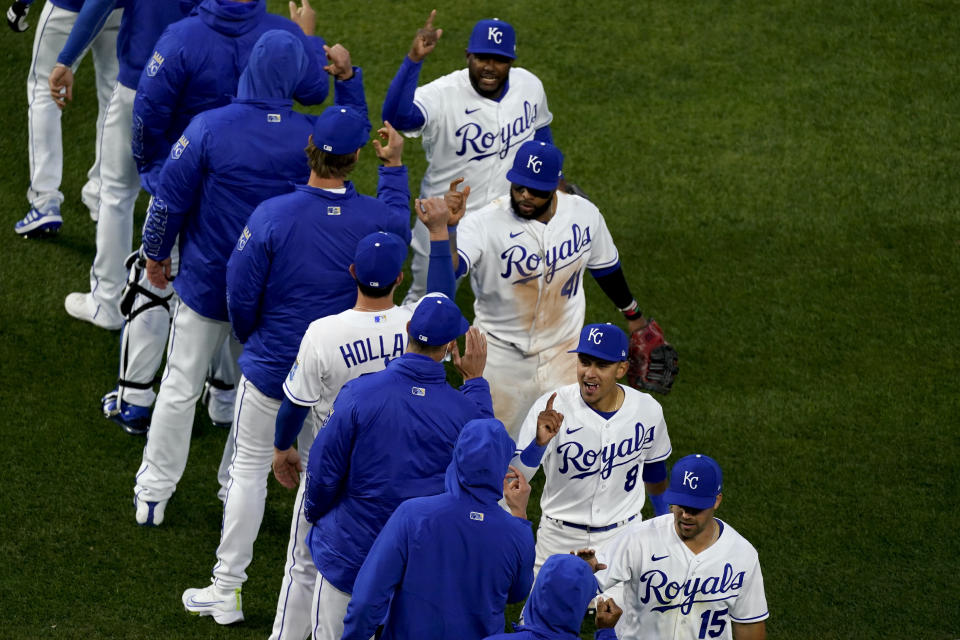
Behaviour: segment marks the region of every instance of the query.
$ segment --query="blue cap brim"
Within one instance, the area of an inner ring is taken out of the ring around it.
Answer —
[[[513,169],[509,169],[506,175],[508,181],[514,184],[530,188],[546,191],[553,191],[557,189],[559,184],[559,175],[553,182],[533,179],[527,175],[519,173]]]
[[[662,495],[663,500],[668,504],[694,508],[697,509],[705,509],[712,508],[716,501],[716,496],[693,496],[689,494],[681,492],[677,492],[667,489]]]

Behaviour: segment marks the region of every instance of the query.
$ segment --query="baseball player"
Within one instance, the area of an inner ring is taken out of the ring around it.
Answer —
[[[307,520],[315,524],[307,535],[312,557],[319,573],[312,605],[313,637],[326,640],[341,638],[343,621],[358,572],[376,536],[396,507],[406,499],[443,492],[445,474],[460,430],[472,419],[493,417],[487,383],[482,377],[486,343],[478,330],[470,327],[453,301],[438,296],[418,306],[409,323],[407,351],[384,370],[349,381],[337,396],[331,417],[319,432],[309,454],[305,508]],[[449,386],[442,362],[447,353],[457,350],[455,339],[467,331],[466,349],[461,359],[454,358],[465,380],[461,393]]]
[[[432,11],[425,24],[417,33],[408,52],[390,86],[383,107],[383,118],[410,137],[421,136],[428,166],[421,182],[421,197],[440,196],[454,178],[464,177],[473,190],[473,198],[468,204],[468,212],[478,209],[507,191],[508,185],[504,177],[520,144],[531,139],[553,142],[549,126],[552,117],[541,81],[528,70],[513,66],[516,56],[516,35],[512,24],[495,19],[479,21],[473,28],[466,51],[467,67],[439,78],[421,87],[417,87],[423,60],[433,51],[443,31],[432,26],[437,11]],[[412,282],[406,301],[414,300],[425,292],[427,256],[427,233],[421,224],[414,223]]]
[[[119,75],[104,122],[101,164],[101,202],[97,232],[97,251],[90,273],[90,291],[70,293],[64,303],[68,315],[111,330],[120,328],[123,320],[119,307],[121,294],[129,273],[125,263],[133,243],[133,210],[141,185],[132,152],[134,100],[141,76],[159,73],[165,62],[153,57],[155,44],[167,26],[183,17],[182,9],[192,9],[192,3],[179,0],[129,0],[118,34]],[[73,64],[73,51],[80,51],[91,36],[91,30],[115,5],[118,0],[87,0],[59,58],[58,63]],[[225,26],[230,24],[230,14],[262,13],[265,0],[255,0],[251,3],[210,0],[204,0],[197,9],[200,21],[215,22],[219,16]],[[61,107],[71,98],[73,79],[71,69],[56,67],[50,77],[51,94]],[[204,58],[208,81],[211,74],[228,76],[233,84],[243,66],[218,66],[219,57]],[[203,109],[226,104],[232,90],[201,106],[195,105],[180,123],[182,129],[191,116]],[[215,91],[219,91],[217,82],[210,82]],[[207,33],[207,40],[216,39]]]
[[[671,445],[661,406],[653,397],[617,382],[627,371],[628,338],[621,329],[611,324],[592,324],[583,327],[575,352],[577,359],[577,382],[544,395],[533,404],[520,430],[516,457],[512,463],[530,480],[541,465],[544,469],[545,482],[540,502],[542,515],[537,535],[537,572],[550,555],[587,547],[598,548],[617,534],[618,528],[639,516],[646,492],[652,499],[656,515],[667,513],[667,507],[660,497],[667,486],[665,461],[671,452]]]
[[[602,589],[623,582],[625,589],[624,614],[617,626],[619,638],[660,640],[666,638],[680,640],[710,638],[741,640],[763,640],[766,636],[765,621],[769,616],[757,553],[753,546],[728,524],[713,516],[722,499],[722,472],[716,461],[706,455],[696,454],[679,459],[671,470],[669,487],[664,495],[673,513],[627,526],[596,557],[592,550],[581,550],[580,555],[600,571],[595,575]]]
[[[158,39],[148,64],[139,79],[133,107],[133,153],[144,189],[152,196],[157,196],[160,168],[171,153],[182,153],[183,141],[180,137],[192,116],[209,109],[226,105],[237,92],[237,83],[257,39],[268,30],[283,30],[297,38],[303,49],[296,75],[283,80],[294,84],[275,97],[286,101],[291,95],[305,105],[322,102],[327,94],[329,81],[320,64],[328,49],[320,37],[307,37],[315,31],[315,14],[291,11],[293,21],[266,12],[264,1],[244,3],[228,1],[202,0],[194,14],[170,26]],[[178,252],[176,243],[164,249],[167,277],[152,282],[147,278],[145,256],[128,257],[130,272],[120,308],[126,322],[122,330],[119,387],[102,398],[104,415],[120,423],[128,431],[144,433],[149,423],[149,409],[155,397],[153,388],[167,340],[175,293],[169,282],[177,272]],[[289,190],[287,181],[305,182],[308,170],[301,152],[288,145],[271,145],[290,160],[279,170],[268,164],[263,189],[258,193],[251,183],[243,182],[244,220],[260,201]],[[227,351],[216,358],[204,395],[212,422],[228,427],[232,420],[233,401],[239,370]],[[349,54],[341,46],[330,54],[338,58]],[[239,229],[225,236],[231,248]],[[158,225],[165,223],[165,216],[153,216]],[[347,58],[344,74],[353,74]],[[177,236],[167,227],[170,242]],[[113,250],[106,246],[98,253]]]
[[[230,105],[195,116],[173,149],[158,181],[158,191],[151,204],[143,235],[146,271],[153,282],[166,287],[171,267],[170,252],[178,237],[182,251],[181,270],[174,283],[180,298],[175,310],[166,367],[135,487],[137,523],[159,525],[164,517],[165,506],[185,468],[196,402],[200,395],[210,359],[230,335],[226,295],[226,264],[250,213],[262,199],[289,191],[289,181],[306,179],[309,171],[301,147],[313,129],[315,118],[293,112],[291,93],[309,67],[305,49],[300,40],[287,31],[272,30],[265,33],[252,49],[249,64],[240,79],[238,99]],[[353,71],[348,52],[340,47],[345,54],[330,72],[343,76],[350,69],[351,80],[337,83],[337,100],[363,100],[360,76]],[[240,352],[239,343],[231,340],[234,361]]]
[[[583,619],[598,590],[598,585],[590,565],[574,555],[566,553],[550,556],[543,565],[533,588],[524,606],[521,625],[514,624],[515,633],[500,633],[489,636],[484,640],[568,640],[579,637]],[[598,602],[596,614],[596,630],[594,640],[617,640],[614,628],[623,611],[611,598]]]
[[[28,141],[30,172],[30,185],[27,195],[31,208],[25,217],[15,224],[15,232],[25,237],[37,237],[58,232],[62,224],[60,208],[65,197],[59,189],[62,178],[63,154],[60,110],[50,95],[48,85],[49,74],[56,64],[57,55],[65,43],[84,0],[49,0],[44,6],[37,23],[30,70],[27,80],[28,118]],[[91,51],[94,63],[98,106],[94,163],[87,172],[87,180],[81,192],[82,201],[95,221],[99,206],[101,128],[118,69],[116,42],[122,11],[118,9],[109,13],[99,32],[73,62],[71,69],[75,71],[87,50]],[[26,16],[34,0],[16,0],[7,11],[8,25],[15,31],[21,32],[27,30]]]
[[[521,145],[506,176],[510,191],[462,220],[452,242],[456,242],[457,277],[469,271],[475,298],[475,323],[489,339],[488,365],[496,414],[516,440],[521,423],[533,401],[543,393],[576,382],[576,357],[570,354],[577,344],[585,313],[584,273],[588,268],[607,297],[624,312],[631,332],[647,324],[629,289],[620,265],[619,254],[601,213],[589,200],[557,190],[562,167],[562,154],[553,144],[530,140]],[[452,190],[448,197],[464,196]]]
[[[353,169],[371,130],[364,102],[354,105],[335,105],[325,110],[316,120],[307,150],[311,173],[306,185],[297,185],[293,192],[263,201],[251,215],[227,264],[227,305],[234,334],[245,344],[240,363],[242,374],[234,419],[235,456],[230,468],[230,485],[224,507],[223,533],[212,584],[203,589],[186,589],[182,598],[186,611],[210,616],[223,625],[243,618],[239,595],[263,513],[277,417],[284,395],[282,386],[297,355],[300,341],[312,320],[349,309],[356,300],[357,285],[349,270],[359,240],[376,231],[389,231],[409,242],[407,171],[401,162],[403,138],[387,126],[380,130],[390,143],[373,145],[386,166],[380,167],[379,199],[360,195],[346,178]]]
[[[327,420],[334,400],[343,384],[363,374],[382,370],[389,360],[405,352],[407,338],[406,325],[418,303],[433,298],[431,292],[415,304],[400,306],[393,305],[393,291],[402,279],[402,267],[407,255],[407,245],[395,234],[377,232],[361,240],[354,258],[353,273],[358,283],[357,301],[352,309],[313,321],[303,337],[297,358],[283,384],[285,397],[278,413],[274,442],[273,470],[277,480],[287,488],[298,488],[284,573],[271,639],[305,638],[311,631],[310,609],[317,573],[306,544],[305,533],[310,529],[303,510],[305,478],[301,472],[316,433],[307,433],[296,449],[292,446],[309,411],[314,428]],[[416,211],[431,232],[431,264],[427,289],[452,297],[455,289],[447,231],[449,212],[440,198],[416,202]]]
[[[496,504],[504,495],[512,444],[501,423],[492,418],[467,421],[460,433],[446,472],[444,494],[409,499],[397,507],[375,540],[357,576],[344,623],[343,640],[368,640],[382,621],[385,626],[380,639],[478,640],[503,628],[505,604],[524,600],[532,584],[533,538],[525,516],[529,485],[509,515]]]

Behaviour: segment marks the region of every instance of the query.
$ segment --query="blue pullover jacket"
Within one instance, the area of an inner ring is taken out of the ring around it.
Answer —
[[[318,37],[306,37],[298,26],[289,19],[266,12],[265,0],[243,3],[232,0],[203,0],[188,17],[169,26],[159,38],[139,78],[133,110],[132,147],[143,187],[156,196],[156,180],[172,144],[178,139],[192,117],[206,110],[226,105],[237,93],[237,84],[255,43],[267,30],[283,30],[298,38],[303,46],[306,67],[299,70],[294,89],[281,97],[293,97],[304,104],[319,104],[328,96],[329,76],[323,69],[323,40]],[[277,68],[275,72],[282,75],[288,71]]]
[[[463,427],[445,476],[445,494],[408,500],[398,507],[375,541],[358,576],[344,622],[343,640],[366,640],[386,615],[382,639],[477,640],[502,629],[506,602],[518,602],[526,596],[533,580],[534,542],[529,522],[505,512],[498,504],[511,457],[512,440],[498,419],[473,420]]]
[[[323,577],[341,591],[352,593],[355,577],[378,533],[399,503],[412,497],[438,494],[443,491],[445,472],[451,460],[454,445],[464,424],[473,419],[494,417],[487,383],[482,377],[467,381],[460,392],[448,385],[443,365],[419,353],[406,353],[388,364],[385,370],[349,381],[342,389],[334,403],[332,416],[318,433],[310,452],[306,481],[305,515],[314,524],[307,538],[315,564]]]

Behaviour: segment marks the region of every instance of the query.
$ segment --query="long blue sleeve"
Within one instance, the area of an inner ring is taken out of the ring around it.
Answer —
[[[465,381],[460,390],[464,396],[476,405],[480,412],[477,418],[495,418],[489,384],[482,376]]]
[[[285,397],[278,412],[275,424],[275,435],[274,444],[275,448],[282,451],[290,448],[301,431],[304,421],[309,413],[310,407],[297,404]]]
[[[304,505],[305,516],[308,521],[314,523],[333,508],[341,497],[344,483],[348,473],[356,428],[354,410],[354,397],[348,386],[344,386],[334,403],[332,413],[324,428],[320,430],[310,450],[306,481],[306,491]]]
[[[87,0],[78,14],[67,40],[57,58],[57,62],[71,67],[80,55],[91,43],[99,33],[110,14],[116,8],[117,0]]]
[[[147,257],[157,261],[165,260],[169,256],[183,226],[186,216],[192,211],[195,200],[202,187],[206,172],[205,152],[208,131],[202,118],[195,118],[168,154],[157,179],[155,197],[151,199],[143,229],[142,241]]]
[[[366,640],[372,637],[378,625],[385,617],[391,598],[401,581],[407,561],[408,535],[404,514],[405,508],[402,504],[388,520],[374,542],[358,574],[344,620],[344,631],[341,640]]]
[[[549,124],[539,128],[534,131],[534,140],[545,142],[552,145],[553,143],[553,139],[552,132],[550,128]]]
[[[442,293],[453,300],[456,292],[456,280],[452,265],[450,245],[448,240],[431,241],[428,270],[427,285],[427,293],[437,292]]]
[[[227,264],[227,302],[228,312],[234,334],[241,343],[246,342],[256,327],[260,316],[260,305],[270,268],[272,257],[269,245],[268,229],[261,224],[257,214],[262,208],[258,207],[250,217]]]
[[[143,188],[155,196],[156,182],[169,145],[167,134],[173,121],[175,109],[180,101],[179,97],[187,83],[182,44],[167,30],[155,45],[155,56],[159,56],[164,62],[157,67],[146,66],[139,79],[133,110],[131,147]]]
[[[399,131],[410,131],[419,129],[425,124],[425,116],[413,102],[422,64],[414,62],[406,55],[401,65],[390,84],[382,109],[382,119],[391,123],[393,127]]]

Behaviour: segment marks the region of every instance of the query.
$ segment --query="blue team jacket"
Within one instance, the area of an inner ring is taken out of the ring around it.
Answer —
[[[445,476],[445,494],[412,499],[400,504],[376,539],[357,577],[344,623],[344,640],[367,640],[386,614],[382,639],[457,640],[477,640],[502,629],[505,604],[525,598],[533,581],[534,543],[529,522],[506,513],[497,503],[502,496],[502,485],[511,457],[512,441],[499,420],[472,420],[462,429]]]
[[[357,245],[363,237],[376,231],[390,231],[410,242],[408,177],[406,167],[379,167],[378,199],[358,194],[352,183],[347,180],[345,194],[303,185],[296,186],[293,192],[263,201],[251,215],[229,259],[227,267],[227,300],[229,316],[234,333],[245,346],[239,362],[242,372],[262,393],[277,399],[283,399],[282,382],[296,358],[303,335],[312,320],[349,309],[356,302],[356,283],[349,271]]]
[[[239,81],[238,97],[229,105],[196,115],[173,148],[160,173],[144,226],[143,243],[146,256],[159,261],[168,257],[179,235],[180,241],[180,271],[173,284],[181,299],[194,311],[213,320],[228,321],[226,298],[226,263],[251,212],[264,200],[293,190],[293,184],[307,181],[310,172],[304,150],[316,117],[294,112],[290,96],[309,66],[301,42],[287,31],[265,32],[254,47],[247,67]],[[357,68],[352,79],[336,83],[335,102],[364,109],[362,75]]]
[[[487,383],[482,377],[467,381],[459,392],[447,384],[444,366],[421,354],[407,353],[389,363],[385,370],[348,381],[335,400],[332,416],[318,434],[311,449],[306,480],[305,515],[314,524],[307,538],[315,564],[326,580],[342,591],[352,592],[356,575],[378,533],[397,506],[406,499],[443,492],[444,476],[460,431],[472,419],[494,417]]]
[[[307,66],[298,79],[293,92],[281,97],[293,97],[305,105],[322,103],[328,94],[329,76],[323,69],[323,39],[316,37],[307,38],[296,24],[284,17],[268,13],[264,0],[242,3],[231,0],[203,0],[190,16],[169,26],[157,42],[139,78],[133,110],[132,147],[143,187],[151,194],[156,195],[155,183],[166,156],[193,116],[205,110],[226,105],[237,92],[237,82],[248,61],[251,50],[262,34],[269,30],[284,30],[298,38],[304,46]]]
[[[548,557],[538,574],[537,580],[523,610],[524,625],[514,625],[516,633],[509,634],[501,633],[489,636],[486,640],[575,640],[579,638],[580,628],[589,603],[598,592],[598,584],[588,564],[576,556],[565,553]],[[614,629],[597,629],[595,636],[596,640],[616,640]]]

